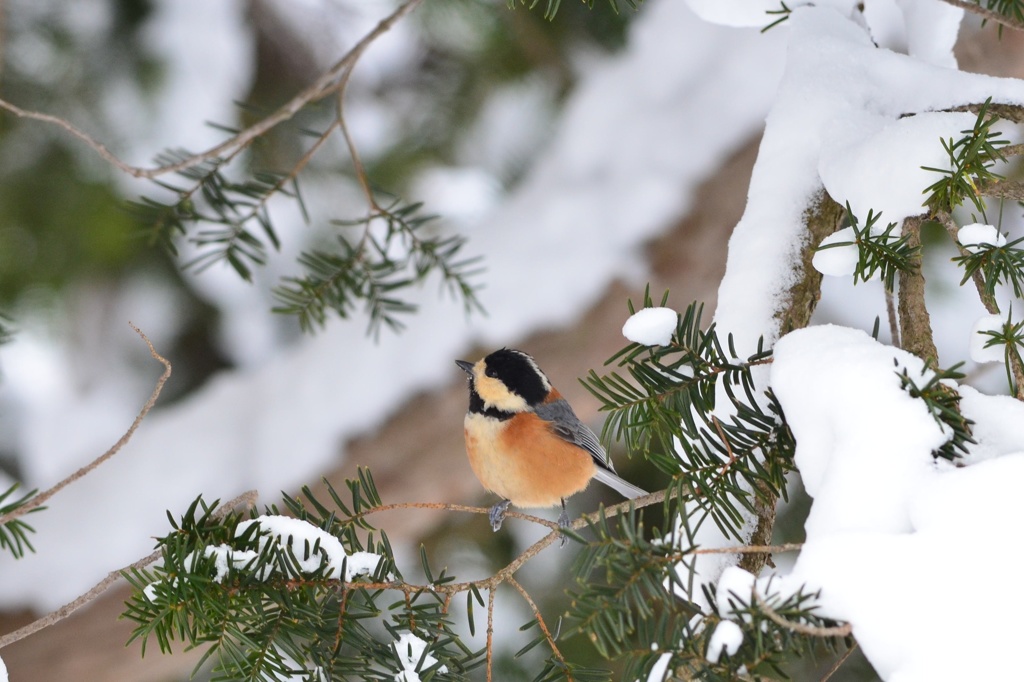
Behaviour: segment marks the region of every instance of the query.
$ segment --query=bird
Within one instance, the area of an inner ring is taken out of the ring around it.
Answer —
[[[618,476],[608,455],[593,431],[580,421],[570,405],[554,387],[531,355],[520,350],[502,347],[475,363],[456,359],[456,365],[468,374],[469,405],[464,422],[465,445],[471,468],[483,487],[502,499],[489,509],[489,520],[494,531],[499,531],[510,504],[522,508],[562,506],[558,524],[562,529],[570,525],[564,499],[586,488],[591,479],[597,479],[630,500],[646,495],[645,491]]]

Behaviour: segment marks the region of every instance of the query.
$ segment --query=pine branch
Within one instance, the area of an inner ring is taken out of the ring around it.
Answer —
[[[41,506],[54,495],[67,486],[83,477],[115,455],[127,444],[156,402],[171,372],[171,363],[159,355],[147,337],[136,327],[130,323],[129,325],[142,339],[146,344],[152,357],[164,366],[164,372],[157,381],[153,392],[126,432],[111,448],[91,462],[45,491],[18,505],[13,509],[0,515],[0,526],[6,526],[15,520]]]
[[[912,377],[906,367],[900,368],[898,362],[894,360],[902,389],[912,397],[921,399],[936,422],[948,437],[947,441],[932,453],[934,457],[955,460],[968,453],[967,444],[977,443],[972,436],[971,427],[974,422],[963,416],[959,409],[960,395],[944,381],[962,379],[964,375],[957,371],[959,364],[946,370],[938,369],[926,362],[922,375],[918,377]]]
[[[419,215],[421,204],[379,208],[363,220],[335,223],[341,227],[361,227],[358,240],[352,240],[339,233],[337,250],[331,252],[318,250],[302,254],[298,261],[305,271],[303,276],[287,278],[273,291],[279,305],[274,308],[275,312],[296,316],[303,330],[312,331],[326,324],[328,311],[344,318],[349,317],[357,303],[363,302],[369,319],[369,331],[376,336],[382,324],[397,331],[402,328],[401,316],[416,311],[416,306],[397,295],[400,291],[423,282],[434,272],[440,274],[442,286],[455,297],[460,298],[467,312],[481,309],[476,293],[478,287],[472,280],[479,274],[478,259],[460,257],[466,241],[461,237],[423,236],[426,227],[435,217]]]
[[[770,392],[757,397],[750,368],[770,362],[770,353],[761,349],[744,361],[738,360],[730,338],[724,347],[713,326],[701,331],[701,308],[694,302],[681,317],[670,345],[652,348],[631,344],[611,358],[627,371],[629,379],[614,371],[603,377],[592,371],[583,383],[602,403],[601,409],[609,413],[602,438],[622,440],[630,451],[644,453],[665,472],[685,481],[695,494],[693,500],[704,509],[726,534],[737,535],[746,521],[745,511],[771,516],[767,509],[759,509],[758,501],[783,492],[786,472],[791,468],[792,440],[777,401]],[[717,391],[722,387],[729,402],[728,409],[716,409]],[[653,453],[651,446],[656,439],[663,450]],[[652,304],[647,293],[644,305]]]

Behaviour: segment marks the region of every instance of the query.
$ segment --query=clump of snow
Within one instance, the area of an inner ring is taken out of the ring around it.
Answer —
[[[926,382],[924,362],[910,353],[878,343],[863,331],[827,325],[789,334],[777,343],[771,373],[771,385],[781,403],[798,444],[795,457],[806,490],[816,501],[805,526],[809,540],[822,527],[830,532],[838,528],[852,531],[868,528],[906,533],[910,526],[906,497],[936,466],[932,453],[948,439],[923,403],[901,388],[897,372],[906,369],[919,386]]]
[[[986,345],[993,341],[993,337],[985,332],[1002,332],[1006,321],[1001,315],[984,315],[976,320],[971,330],[969,346],[969,353],[972,360],[978,363],[1004,362],[1005,358],[1005,346],[999,343]]]
[[[824,275],[840,277],[852,276],[859,260],[859,249],[856,243],[856,235],[853,227],[847,227],[837,231],[822,240],[812,258],[812,264],[815,269]]]
[[[394,678],[395,682],[420,682],[418,671],[434,665],[439,661],[429,653],[423,655],[427,648],[427,643],[416,635],[407,632],[402,634],[393,644],[399,663],[402,668]],[[437,672],[444,675],[448,672],[447,666],[443,665],[438,668]]]
[[[0,659],[0,682],[8,682],[9,676],[8,678],[8,673],[6,665],[2,659]]]
[[[998,247],[1006,246],[1007,241],[1006,236],[1002,234],[992,225],[973,223],[960,228],[957,233],[957,239],[966,251],[977,253],[982,245],[988,245]]]
[[[628,318],[622,329],[622,333],[629,341],[647,346],[665,346],[670,344],[672,336],[676,329],[679,315],[674,309],[663,307],[650,307],[638,311]]]
[[[217,546],[208,546],[204,548],[204,557],[215,557],[215,571],[214,582],[221,583],[227,576],[230,568],[243,569],[259,558],[257,553],[251,550],[237,550],[225,544]]]
[[[975,114],[960,112],[926,112],[893,120],[886,116],[856,110],[852,113],[841,115],[826,125],[818,167],[822,181],[829,195],[841,203],[848,202],[855,216],[866,216],[870,208],[892,222],[924,212],[923,203],[926,197],[922,192],[942,176],[924,167],[949,170],[950,161],[941,141],[963,137],[962,131],[972,129],[976,119]]]
[[[714,664],[718,662],[722,654],[734,655],[742,644],[744,638],[742,630],[736,622],[729,620],[724,620],[719,622],[709,639],[708,648],[706,655],[708,661]]]
[[[718,612],[721,617],[726,619],[736,617],[737,607],[741,608],[745,605],[750,605],[755,584],[755,576],[749,572],[737,566],[730,566],[724,570],[718,581],[716,593],[718,605]]]
[[[262,553],[267,545],[272,543],[289,549],[303,572],[314,573],[327,564],[326,578],[349,581],[358,575],[373,574],[381,559],[380,555],[367,552],[356,552],[350,555],[344,549],[339,539],[305,521],[278,515],[263,515],[255,519],[239,523],[235,533],[236,537],[243,535],[249,527],[255,524],[259,526],[258,537],[258,552]],[[318,552],[311,551],[318,546]],[[342,576],[343,565],[346,571]]]
[[[775,0],[685,0],[690,8],[699,16],[707,21],[729,26],[749,26],[764,27],[784,17],[778,10],[785,8],[795,10],[804,5],[824,6],[851,18],[866,28],[874,42],[880,47],[912,56],[926,63],[952,69],[958,67],[953,52],[964,10],[943,3],[925,0],[867,0],[860,2],[853,0],[791,0],[784,4]]]
[[[685,0],[691,10],[706,21],[729,26],[745,27],[763,27],[773,22],[777,18],[767,13],[780,9],[780,4],[775,0]]]
[[[859,644],[881,678],[911,682],[945,679],[1002,679],[1009,662],[997,652],[1012,652],[1024,635],[1024,625],[1012,615],[1024,609],[1024,593],[1017,589],[1018,569],[1005,553],[1006,538],[1016,537],[1019,512],[1019,483],[1024,473],[1024,405],[1006,397],[989,397],[959,386],[963,416],[975,421],[975,433],[988,460],[977,462],[972,451],[960,468],[930,455],[945,437],[923,405],[900,388],[893,361],[912,374],[921,372],[923,362],[906,352],[880,344],[861,331],[825,325],[793,332],[776,343],[771,381],[797,442],[796,463],[814,500],[806,526],[807,538],[790,575],[781,578],[782,589],[821,588],[820,615],[851,623]],[[980,583],[999,593],[999,599],[987,599],[975,590]]]

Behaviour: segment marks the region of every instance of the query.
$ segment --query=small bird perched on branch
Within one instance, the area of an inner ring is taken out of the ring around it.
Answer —
[[[597,436],[579,420],[568,403],[552,385],[531,356],[524,352],[508,348],[497,350],[475,363],[460,360],[455,363],[468,374],[469,408],[464,421],[464,432],[467,452],[472,469],[485,488],[504,499],[490,508],[489,517],[494,532],[500,529],[508,507],[549,507],[561,504],[562,510],[557,523],[564,528],[570,525],[564,499],[583,490],[593,478],[611,487],[628,499],[634,499],[648,493],[619,477]]]

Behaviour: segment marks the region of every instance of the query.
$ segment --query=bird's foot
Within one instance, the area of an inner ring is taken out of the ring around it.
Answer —
[[[496,532],[500,529],[505,518],[507,510],[511,503],[509,500],[503,500],[493,506],[492,506],[489,512],[489,518],[493,531]]]
[[[562,510],[557,521],[560,528],[568,528],[570,524],[569,516],[566,509],[564,500],[562,500]],[[561,537],[559,548],[562,548],[568,543],[568,536],[563,533]]]

